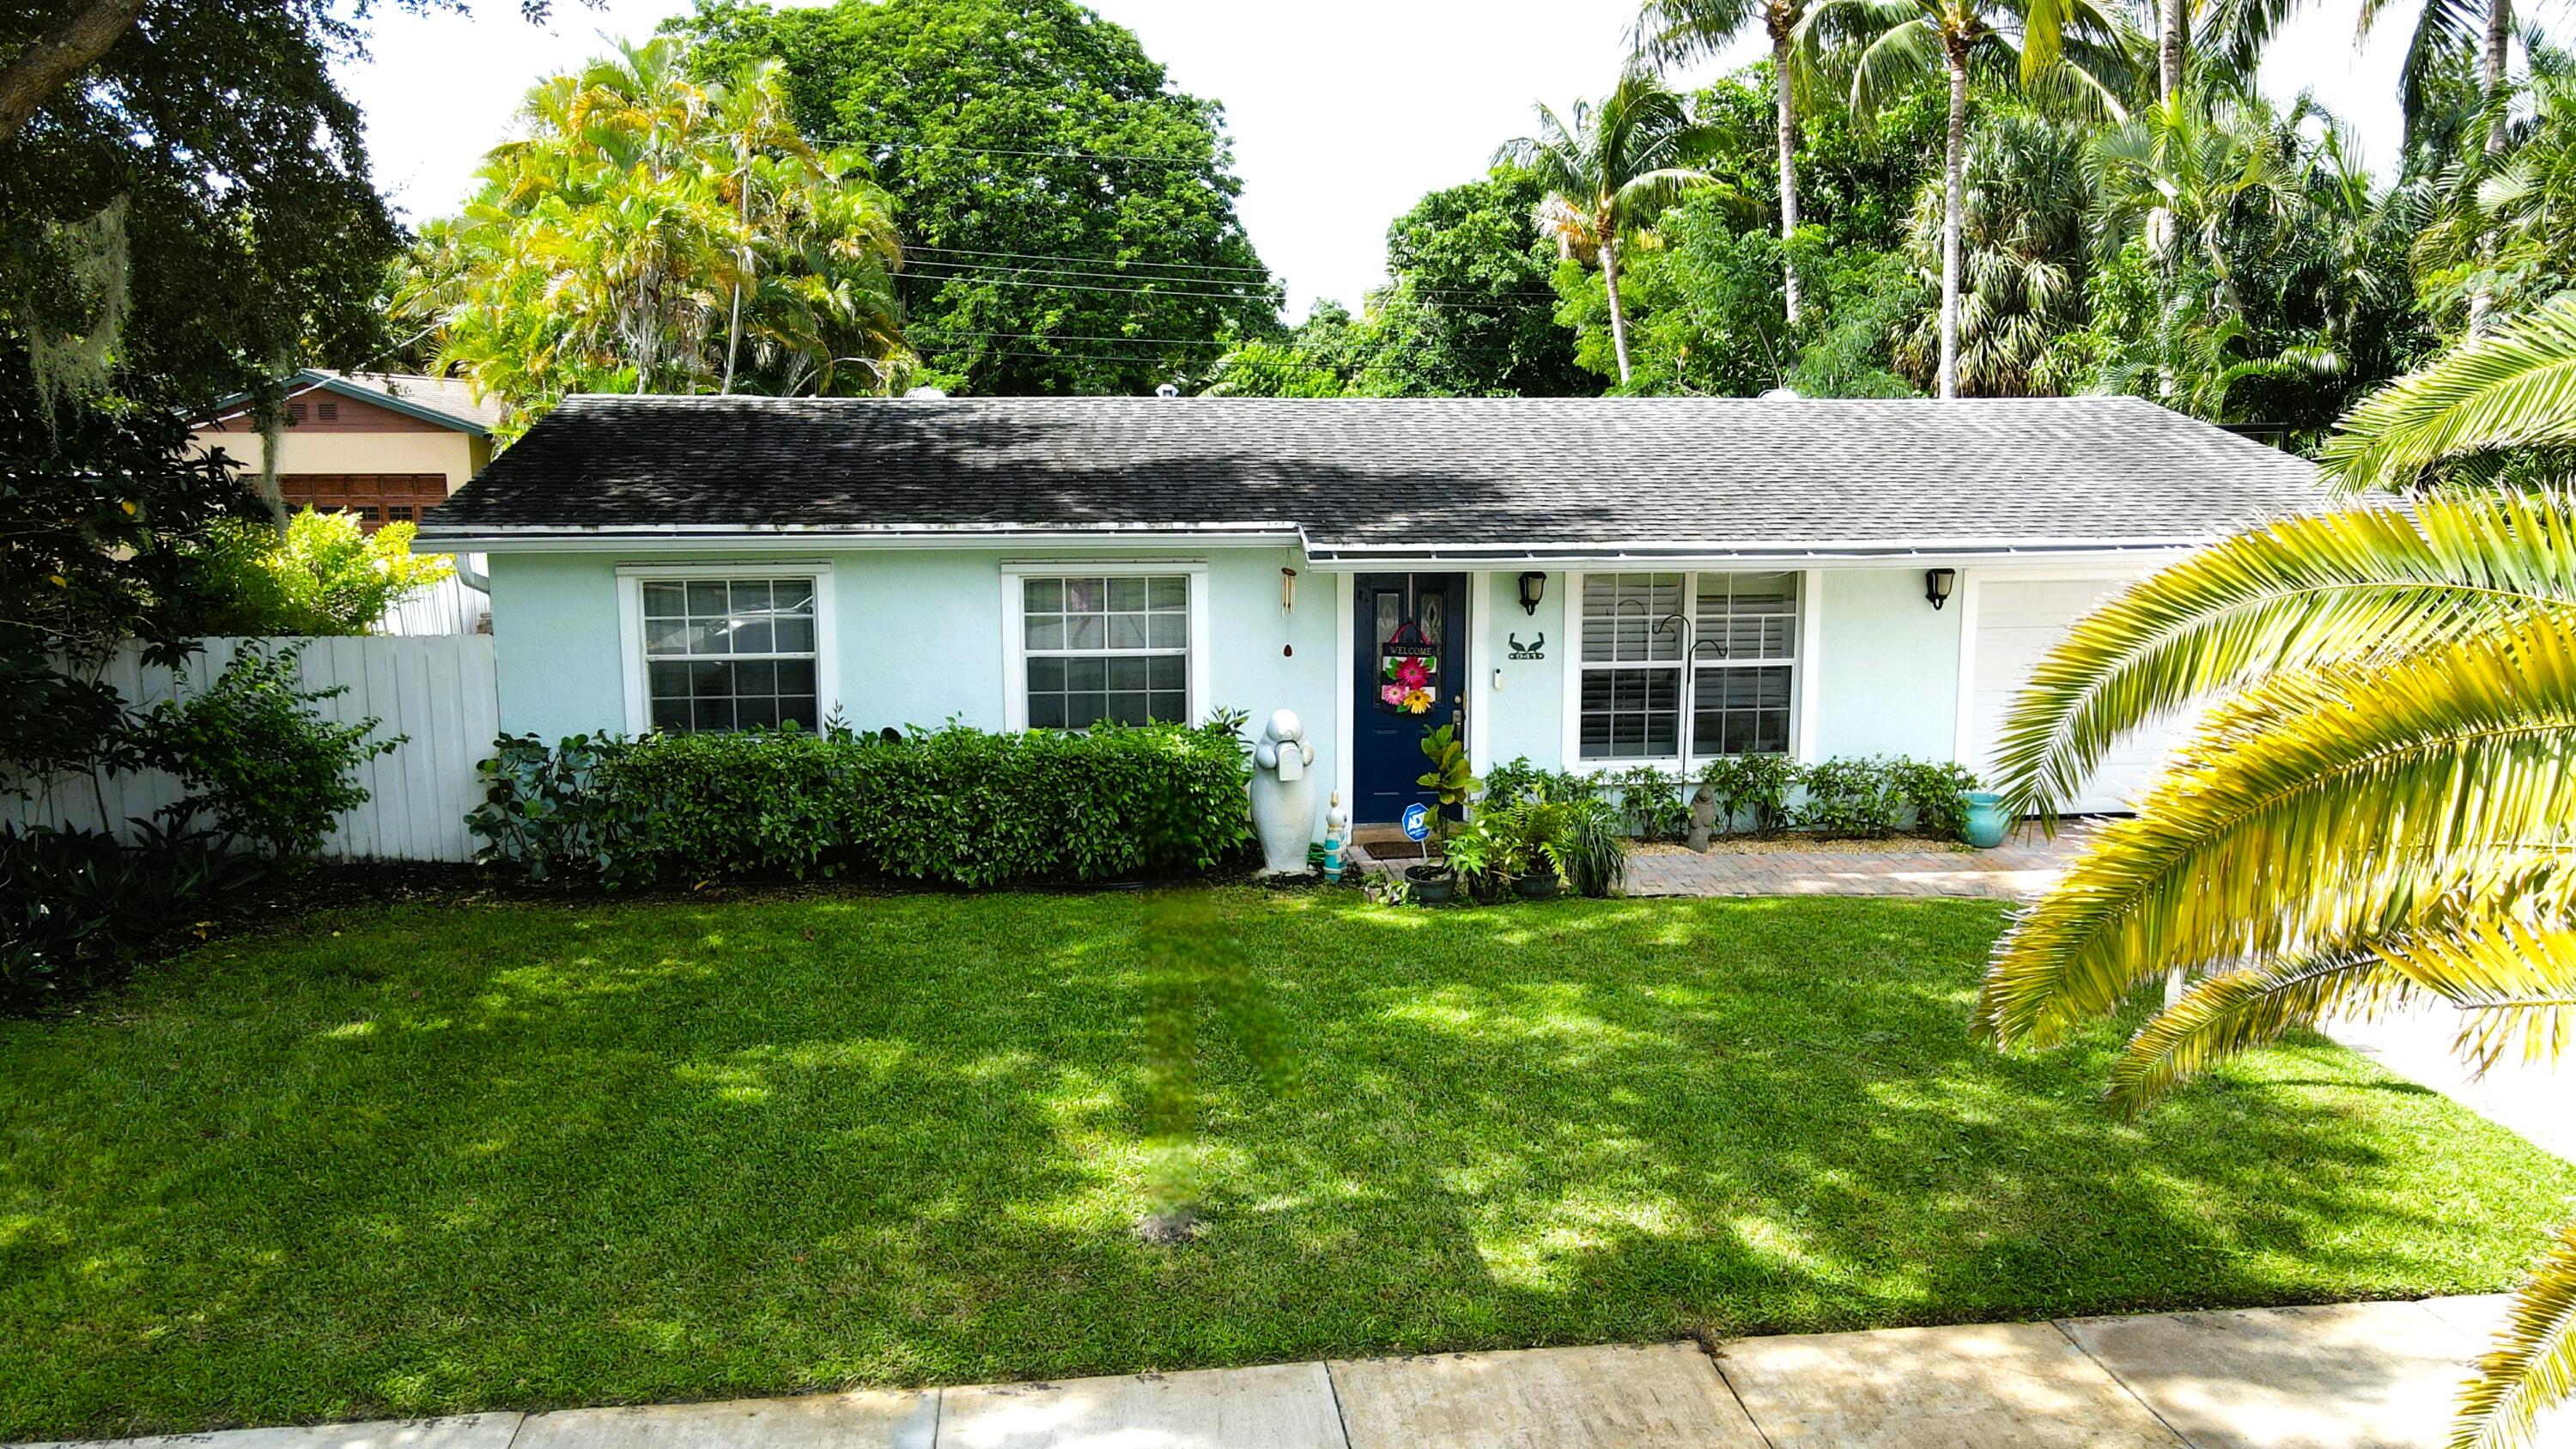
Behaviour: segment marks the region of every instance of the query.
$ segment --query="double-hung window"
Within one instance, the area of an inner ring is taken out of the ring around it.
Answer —
[[[1788,573],[1710,573],[1598,573],[1584,576],[1580,604],[1578,755],[1585,761],[1647,760],[1672,761],[1792,750],[1799,638],[1799,575]]]
[[[1192,578],[1186,573],[1019,575],[1020,695],[1028,728],[1084,729],[1103,722],[1130,725],[1164,722],[1186,723],[1190,717]]]
[[[822,701],[817,576],[774,576],[747,569],[739,575],[656,578],[645,574],[633,580],[639,621],[641,727],[671,732],[725,731],[796,723],[811,731],[818,726]]]

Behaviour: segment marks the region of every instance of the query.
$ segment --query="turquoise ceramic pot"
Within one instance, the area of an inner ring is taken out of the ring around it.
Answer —
[[[1969,792],[1966,797],[1969,807],[1964,835],[1968,843],[1980,849],[1996,847],[2005,839],[2011,822],[2003,811],[2000,796],[1989,792]]]

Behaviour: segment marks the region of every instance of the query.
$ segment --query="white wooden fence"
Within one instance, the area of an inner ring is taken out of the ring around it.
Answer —
[[[443,634],[276,640],[212,639],[178,671],[144,666],[138,649],[129,648],[111,661],[102,676],[134,706],[201,692],[246,643],[274,648],[303,642],[300,675],[309,690],[346,685],[348,691],[316,707],[341,723],[379,717],[378,738],[408,736],[405,744],[358,767],[358,781],[370,791],[368,802],[343,814],[323,849],[331,858],[469,861],[474,847],[462,817],[480,802],[476,763],[489,755],[498,726],[493,640],[488,634]],[[156,771],[105,779],[105,822],[88,775],[56,778],[29,800],[0,796],[0,817],[24,823],[129,829],[129,819],[148,816],[180,795],[177,781]]]

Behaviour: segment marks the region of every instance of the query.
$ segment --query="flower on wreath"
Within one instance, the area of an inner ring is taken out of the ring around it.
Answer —
[[[1402,708],[1406,701],[1407,691],[1402,684],[1389,683],[1382,687],[1381,698],[1385,705]]]
[[[1420,657],[1406,657],[1400,661],[1395,670],[1395,679],[1409,690],[1420,691],[1430,683],[1430,673]]]
[[[1433,693],[1427,689],[1416,689],[1404,694],[1401,706],[1408,712],[1417,715],[1427,713],[1433,704]]]

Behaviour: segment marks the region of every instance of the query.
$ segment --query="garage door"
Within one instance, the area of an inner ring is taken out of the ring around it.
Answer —
[[[2076,619],[2131,581],[2126,576],[2043,580],[1980,579],[1977,584],[1969,762],[1981,775],[1990,774],[1994,748],[2010,705],[2046,653],[2069,633]],[[2072,800],[2060,802],[2059,809],[2070,814],[2130,811],[2189,725],[2188,715],[2149,722],[2119,741]]]

